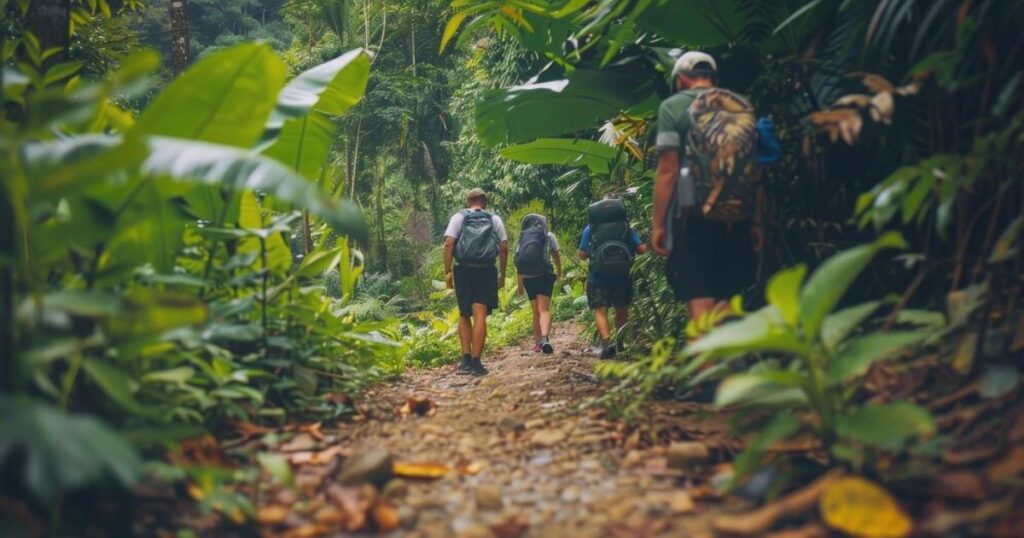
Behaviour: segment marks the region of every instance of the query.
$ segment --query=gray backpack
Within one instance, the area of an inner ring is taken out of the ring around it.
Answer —
[[[454,254],[455,258],[460,264],[470,266],[490,266],[494,264],[498,254],[498,240],[492,215],[485,211],[474,211],[466,209],[462,211],[463,221],[460,233],[455,245]]]

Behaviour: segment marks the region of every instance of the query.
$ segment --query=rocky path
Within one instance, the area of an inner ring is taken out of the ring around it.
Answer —
[[[367,420],[339,433],[339,445],[348,456],[340,473],[373,474],[387,454],[396,462],[397,475],[379,488],[395,512],[383,515],[385,528],[395,519],[394,536],[512,537],[517,536],[710,536],[711,510],[700,495],[709,489],[697,477],[706,475],[720,448],[728,445],[722,426],[695,404],[676,404],[674,408],[651,409],[650,427],[628,432],[621,424],[603,419],[601,410],[585,403],[606,388],[591,375],[594,358],[583,351],[577,326],[560,326],[553,339],[554,355],[537,355],[526,345],[499,350],[484,357],[491,374],[481,378],[455,374],[454,366],[410,372],[401,382],[382,386],[367,395]],[[343,488],[327,489],[327,498],[342,502]]]

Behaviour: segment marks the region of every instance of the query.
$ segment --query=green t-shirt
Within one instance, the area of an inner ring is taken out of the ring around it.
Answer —
[[[693,126],[688,111],[692,102],[703,92],[709,88],[696,88],[680,91],[666,99],[660,104],[658,116],[656,144],[659,151],[670,150],[679,150],[685,143],[688,131]]]

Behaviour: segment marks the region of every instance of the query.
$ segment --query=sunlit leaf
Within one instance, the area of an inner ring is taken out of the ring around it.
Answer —
[[[571,139],[543,138],[529,143],[510,146],[503,148],[500,152],[501,156],[514,161],[532,164],[552,164],[576,167],[587,167],[592,173],[608,173],[611,169],[617,154],[615,149],[606,145],[589,140],[581,139]]]
[[[725,379],[719,386],[715,396],[715,405],[726,406],[741,403],[757,398],[762,398],[776,392],[781,392],[787,389],[800,389],[805,381],[805,375],[796,372],[775,370],[752,373],[736,374]]]
[[[821,329],[821,341],[827,350],[834,352],[840,343],[844,340],[877,310],[881,303],[880,301],[872,301],[837,311],[831,314],[823,321]]]
[[[395,461],[392,467],[393,475],[408,478],[431,479],[441,478],[453,470],[450,467],[442,463],[428,461],[416,462],[409,462]]]
[[[819,502],[822,517],[829,526],[851,536],[865,538],[902,538],[910,533],[913,525],[911,520],[887,491],[871,482],[859,477],[843,477],[828,487]]]
[[[769,303],[777,308],[781,314],[784,321],[788,324],[795,327],[798,321],[800,310],[799,297],[800,287],[806,273],[806,266],[801,264],[778,272],[769,280],[766,291],[766,297]]]

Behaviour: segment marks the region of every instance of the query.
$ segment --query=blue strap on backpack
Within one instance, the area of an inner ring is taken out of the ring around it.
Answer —
[[[756,160],[758,164],[772,164],[780,160],[782,152],[781,144],[776,134],[773,122],[768,116],[757,119],[756,128],[758,135],[758,143]]]

